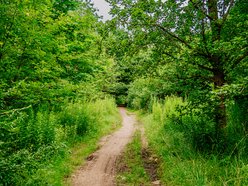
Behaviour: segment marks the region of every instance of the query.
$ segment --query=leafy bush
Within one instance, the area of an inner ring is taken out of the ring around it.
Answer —
[[[128,99],[127,97],[128,102],[128,106],[129,106],[136,109],[150,109],[151,105],[152,106],[154,96],[155,97],[162,98],[168,93],[161,80],[155,79],[145,79],[141,78],[136,80],[130,85],[130,87],[128,91]]]

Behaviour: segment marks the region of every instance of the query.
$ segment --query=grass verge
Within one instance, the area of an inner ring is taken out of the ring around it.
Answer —
[[[2,158],[0,155],[0,167],[2,168],[0,172],[0,181],[3,177],[1,185],[35,185],[39,186],[48,185],[58,186],[65,185],[70,185],[70,176],[79,166],[83,164],[86,157],[98,148],[98,142],[101,137],[106,135],[117,129],[120,125],[121,119],[118,109],[117,109],[113,99],[108,98],[89,102],[76,102],[67,104],[61,112],[56,112],[40,111],[32,117],[27,117],[28,125],[22,119],[21,122],[18,126],[21,130],[19,131],[29,131],[24,134],[20,132],[23,135],[18,138],[18,147],[23,149],[16,152],[14,152],[7,158]],[[5,147],[6,155],[9,148]],[[22,144],[27,145],[23,147],[19,145]],[[32,141],[29,139],[35,139]]]
[[[145,170],[143,161],[142,156],[142,146],[140,138],[141,138],[141,134],[138,130],[135,134],[132,142],[128,144],[124,152],[117,162],[117,178],[116,176],[117,185],[146,185],[150,185],[149,182],[149,177]]]
[[[160,160],[160,164],[158,172],[162,182],[164,185],[183,186],[205,186],[203,185],[212,186],[223,186],[230,185],[239,186],[248,185],[248,167],[247,160],[243,157],[233,156],[235,157],[225,156],[219,156],[210,153],[206,154],[195,151],[189,143],[184,133],[177,130],[171,122],[167,122],[166,116],[168,113],[173,114],[174,110],[173,106],[177,100],[174,98],[168,98],[170,102],[169,107],[157,104],[153,109],[152,113],[148,114],[140,114],[139,117],[145,126],[147,139],[150,147],[154,153],[156,153]]]

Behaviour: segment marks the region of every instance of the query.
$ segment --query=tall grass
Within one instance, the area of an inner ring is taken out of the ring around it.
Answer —
[[[89,143],[96,148],[95,145],[97,139],[111,130],[116,127],[120,120],[117,108],[113,99],[109,98],[90,102],[77,100],[77,101],[66,103],[60,111],[50,111],[45,107],[41,107],[35,111],[31,107],[23,111],[17,111],[8,113],[8,117],[1,117],[0,129],[1,133],[0,142],[0,185],[62,185],[64,176],[68,175],[72,170],[68,169],[67,171],[61,170],[66,168],[63,164],[71,155],[71,148],[76,144],[80,146],[80,142]],[[87,145],[85,153],[90,152],[91,147]]]
[[[247,156],[244,156],[243,152],[244,145],[242,139],[245,141],[245,135],[242,137],[232,136],[239,139],[235,141],[237,151],[242,152],[243,156],[238,153],[232,151],[226,151],[230,153],[220,155],[211,150],[212,146],[208,147],[207,148],[208,142],[203,140],[208,139],[204,135],[210,135],[213,122],[205,120],[204,116],[190,115],[183,115],[178,107],[187,105],[181,98],[173,97],[167,97],[164,102],[154,101],[151,114],[141,115],[142,120],[145,125],[146,130],[146,134],[148,137],[149,144],[154,151],[158,154],[161,159],[161,163],[159,172],[162,180],[165,185],[201,185],[248,185],[248,175]],[[229,119],[228,131],[241,130],[240,134],[242,133],[242,129],[237,129],[233,119]],[[203,151],[199,149],[205,142],[207,151]],[[229,107],[229,115],[232,113],[234,108]],[[227,133],[227,135],[231,135],[231,133]],[[234,149],[232,145],[231,149]]]

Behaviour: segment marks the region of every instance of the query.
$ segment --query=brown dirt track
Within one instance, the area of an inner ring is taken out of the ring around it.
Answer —
[[[134,124],[136,123],[136,118],[132,115],[127,115],[126,109],[120,106],[119,110],[123,120],[122,123],[122,127],[117,131],[111,135],[106,137],[101,140],[102,145],[100,149],[90,156],[89,155],[87,164],[77,171],[72,177],[72,186],[111,186],[115,185],[115,164],[116,160],[121,153],[124,149],[127,143],[131,141],[133,134],[135,130]]]

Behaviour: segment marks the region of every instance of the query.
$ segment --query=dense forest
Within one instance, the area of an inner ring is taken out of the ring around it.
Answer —
[[[120,121],[116,105],[124,105],[135,110],[142,110],[140,118],[144,123],[151,148],[161,158],[161,171],[161,180],[169,185],[184,185],[177,177],[197,181],[185,182],[185,185],[241,185],[248,185],[248,75],[248,5],[247,0],[105,0],[110,4],[112,19],[105,22],[98,15],[91,0],[1,0],[0,55],[0,185],[61,185],[64,177],[70,174],[71,170],[57,171],[63,168],[63,163],[70,155],[70,150],[83,141],[96,139],[112,130]],[[195,178],[189,177],[190,167],[195,171]],[[167,166],[178,167],[181,171],[174,169],[170,171]]]

